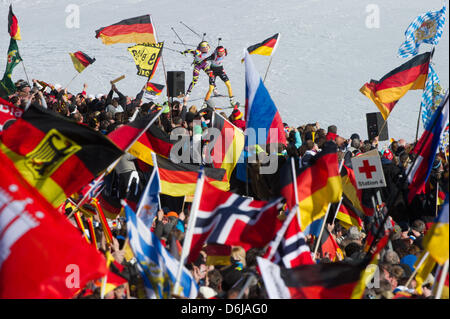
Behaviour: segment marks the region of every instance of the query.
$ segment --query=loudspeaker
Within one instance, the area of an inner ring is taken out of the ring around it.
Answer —
[[[169,71],[167,72],[168,90],[168,96],[171,97],[177,97],[185,93],[185,72],[183,71]]]
[[[389,139],[388,128],[388,124],[384,125],[385,121],[380,112],[376,112],[372,113],[367,113],[366,115],[367,123],[368,139],[370,140],[377,136],[379,136],[379,141],[384,141]],[[382,129],[381,133],[379,130]]]

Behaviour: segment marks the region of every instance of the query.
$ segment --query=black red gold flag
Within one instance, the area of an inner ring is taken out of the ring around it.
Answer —
[[[96,30],[96,38],[101,38],[104,44],[109,45],[116,43],[156,43],[156,36],[150,14],[123,20],[115,24]]]
[[[359,91],[375,103],[385,120],[387,119],[397,102],[410,90],[415,90],[424,89],[428,74],[431,52],[426,52],[413,58],[390,72],[378,81],[372,80],[364,85]]]
[[[13,38],[15,40],[21,40],[20,29],[20,28],[18,25],[18,21],[12,10],[12,6],[11,4],[9,8],[8,23],[8,31],[12,39]]]
[[[80,51],[78,51],[74,53],[68,53],[71,57],[73,63],[76,70],[80,73],[88,66],[96,61],[96,59],[95,58],[91,58],[86,54]]]
[[[106,137],[100,133],[38,106],[31,105],[26,112],[0,136],[0,150],[13,161],[17,169],[30,184],[37,189],[50,203],[56,207],[60,206],[68,197],[82,188],[95,178],[124,153]]]

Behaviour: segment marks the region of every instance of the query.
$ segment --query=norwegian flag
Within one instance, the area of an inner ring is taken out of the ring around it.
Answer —
[[[104,175],[102,174],[88,184],[79,191],[80,198],[80,202],[77,204],[80,206],[86,203],[89,203],[95,198],[99,195],[105,186]]]
[[[282,226],[282,222],[278,218],[279,208],[282,197],[271,202],[252,200],[254,199],[243,197],[233,193],[223,191],[213,186],[205,180],[199,203],[199,208],[196,215],[188,263],[192,262],[196,260],[204,243],[211,244],[219,244],[240,246],[247,250],[254,247],[265,247],[275,236],[277,232]]]
[[[270,258],[270,261],[286,268],[294,268],[301,265],[314,264],[309,246],[308,245],[304,233],[301,231],[297,214],[297,206],[295,206],[285,221],[287,224],[287,228],[278,245],[276,239],[271,242],[267,251],[263,258]],[[274,246],[276,251],[272,253]],[[273,257],[269,257],[273,254]]]

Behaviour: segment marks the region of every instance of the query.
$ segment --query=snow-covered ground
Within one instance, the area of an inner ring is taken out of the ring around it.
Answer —
[[[336,123],[340,135],[348,137],[355,132],[367,138],[365,113],[378,111],[374,104],[359,92],[360,87],[371,79],[378,79],[407,60],[397,57],[398,48],[404,40],[404,32],[412,20],[426,11],[439,10],[446,1],[438,0],[421,1],[417,0],[343,0],[339,1],[325,0],[229,0],[220,2],[205,0],[4,0],[0,2],[0,24],[3,28],[0,37],[0,62],[5,64],[9,38],[6,28],[10,2],[18,19],[22,37],[19,47],[29,77],[66,85],[76,73],[68,53],[80,50],[98,60],[72,82],[69,89],[77,93],[85,82],[89,85],[88,94],[108,93],[110,80],[125,73],[126,79],[118,83],[118,88],[127,95],[135,95],[142,87],[147,79],[136,75],[136,68],[131,55],[126,49],[130,44],[103,45],[100,39],[95,39],[95,30],[127,18],[151,13],[159,41],[164,41],[166,47],[178,50],[185,49],[171,30],[172,26],[186,44],[196,44],[201,40],[179,22],[181,21],[200,34],[207,32],[207,38],[214,48],[219,37],[229,54],[224,64],[237,100],[243,102],[245,97],[245,82],[244,65],[239,62],[245,48],[261,41],[278,32],[282,34],[265,83],[281,114],[283,121],[293,125],[318,122],[324,127]],[[414,140],[422,91],[410,91],[397,105],[389,119],[389,137]],[[164,71],[186,71],[186,89],[191,79],[191,59],[166,49],[153,81],[164,84]],[[447,20],[441,42],[436,48],[433,61],[444,88],[449,88],[449,23]],[[66,21],[71,12],[65,12],[70,4],[78,5],[80,15],[79,28],[67,28]],[[207,89],[207,78],[203,73],[192,94],[193,104],[199,104]],[[251,55],[263,78],[271,57]],[[375,13],[370,5],[376,5],[379,10],[379,28],[368,28],[366,22],[369,16]],[[26,77],[20,64],[14,71],[13,80]],[[226,93],[226,86],[218,79],[219,91]],[[421,52],[431,49],[429,45],[422,45]],[[218,102],[227,103],[228,99],[217,99]]]

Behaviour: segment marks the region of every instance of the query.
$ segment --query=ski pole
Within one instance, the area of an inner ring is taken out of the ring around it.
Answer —
[[[165,49],[176,52],[181,53],[183,52],[178,50],[177,50],[166,47],[163,48]]]
[[[180,22],[180,23],[190,30],[192,32],[198,36],[198,37],[202,37],[200,35],[184,23],[181,21]]]
[[[182,40],[174,29],[175,28],[171,27],[172,30],[181,42],[185,47],[187,50],[186,46]]]
[[[187,46],[196,47],[196,45],[187,44],[181,43],[175,41],[172,43],[177,44],[181,44]]]
[[[223,39],[219,37],[218,40],[218,47],[220,45],[220,41]]]
[[[202,42],[205,40],[206,33],[203,33]]]

